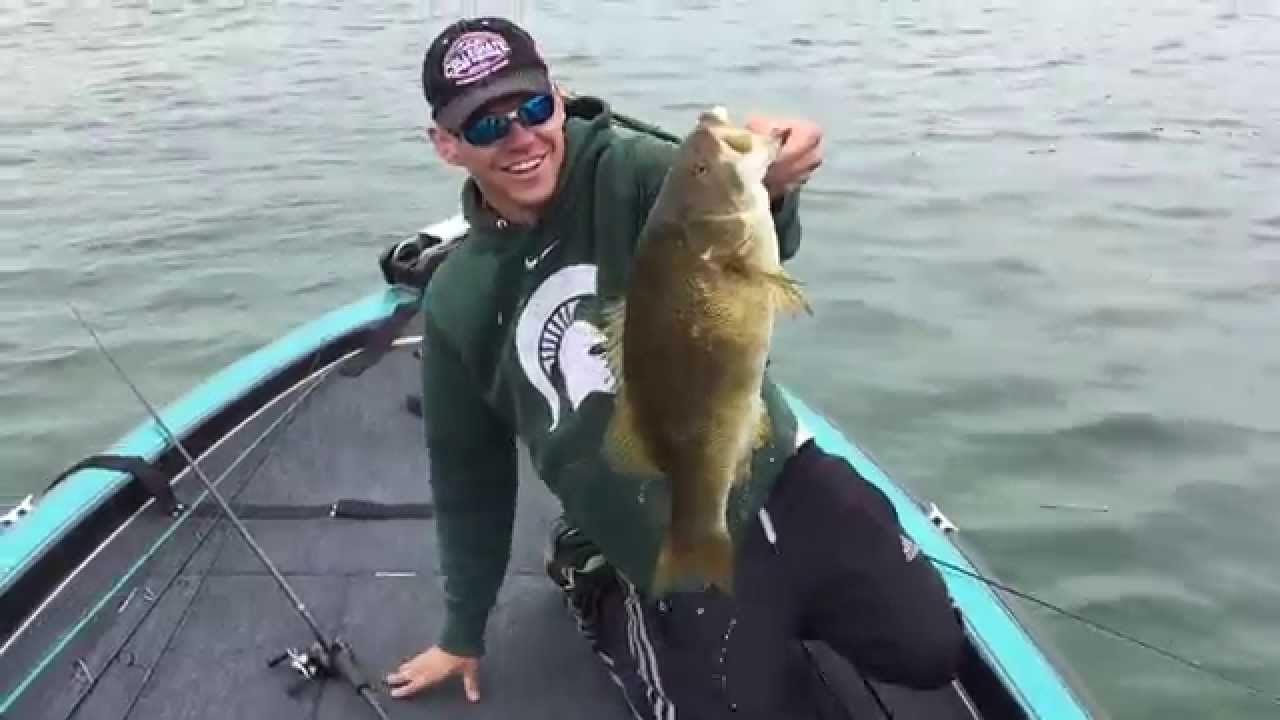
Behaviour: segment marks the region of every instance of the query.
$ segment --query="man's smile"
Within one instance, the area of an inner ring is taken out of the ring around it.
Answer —
[[[538,155],[503,165],[499,168],[507,173],[522,177],[531,175],[539,169],[547,156],[547,152]]]

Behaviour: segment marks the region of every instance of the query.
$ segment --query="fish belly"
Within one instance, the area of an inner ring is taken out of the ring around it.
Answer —
[[[651,380],[634,385],[629,369],[628,389],[641,432],[645,434],[655,462],[670,483],[671,512],[668,532],[655,576],[655,586],[660,592],[682,579],[697,578],[731,592],[733,550],[727,528],[727,504],[733,486],[742,480],[765,420],[761,389],[773,317],[766,289],[757,289],[733,279],[702,277],[685,290],[691,302],[672,310],[662,341],[648,344],[652,352],[643,353],[644,342],[626,346],[637,353],[627,362],[628,369],[643,363]]]

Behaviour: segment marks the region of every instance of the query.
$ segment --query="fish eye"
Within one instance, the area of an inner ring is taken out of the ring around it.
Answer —
[[[696,177],[701,177],[706,175],[709,170],[709,165],[705,162],[699,162],[695,164],[693,171]]]

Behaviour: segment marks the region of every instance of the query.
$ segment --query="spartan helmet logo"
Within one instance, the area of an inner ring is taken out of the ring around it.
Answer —
[[[583,264],[563,267],[547,278],[532,294],[519,318],[516,332],[517,354],[525,375],[546,401],[550,417],[549,431],[554,431],[559,425],[563,402],[576,411],[585,397],[594,392],[613,392],[615,380],[600,349],[605,339],[603,333],[593,324],[575,317],[579,305],[584,299],[594,296],[596,288],[596,266]]]

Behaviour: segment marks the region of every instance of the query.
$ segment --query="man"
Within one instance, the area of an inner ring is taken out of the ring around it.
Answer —
[[[803,716],[807,702],[788,679],[802,637],[821,639],[873,677],[930,688],[950,681],[963,637],[939,575],[902,533],[889,500],[841,459],[824,453],[798,425],[775,385],[767,380],[764,394],[775,436],[753,459],[751,477],[732,501],[731,528],[738,546],[735,593],[682,592],[652,599],[642,583],[650,576],[662,531],[662,485],[612,472],[600,449],[613,401],[612,378],[600,354],[597,296],[622,293],[633,247],[676,147],[647,133],[620,130],[604,102],[589,98],[568,100],[557,91],[532,39],[523,29],[502,18],[479,18],[452,23],[432,42],[423,62],[424,95],[434,111],[429,136],[441,159],[468,172],[461,199],[471,235],[437,271],[424,297],[424,415],[446,599],[445,626],[437,642],[386,677],[395,697],[404,697],[460,674],[468,700],[479,701],[477,671],[486,623],[508,563],[516,493],[516,437],[526,443],[536,471],[560,500],[566,515],[555,527],[547,569],[638,718]],[[754,117],[748,127],[761,132],[784,128],[788,140],[766,176],[783,259],[794,256],[800,240],[796,193],[821,162],[820,131],[810,122]]]

